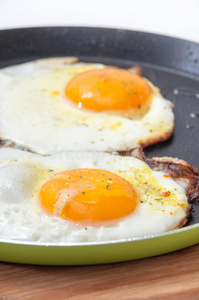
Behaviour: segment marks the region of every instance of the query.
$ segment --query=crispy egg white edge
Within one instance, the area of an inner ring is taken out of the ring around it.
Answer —
[[[26,241],[30,241],[38,243],[47,242],[69,242],[74,243],[108,241],[148,236],[148,235],[160,233],[176,228],[186,216],[188,208],[186,193],[184,188],[169,178],[164,178],[162,172],[157,172],[151,171],[160,184],[165,186],[166,189],[176,189],[177,197],[185,204],[184,208],[180,209],[180,213],[173,216],[151,210],[149,205],[139,203],[135,211],[130,215],[115,221],[115,220],[109,222],[96,228],[92,226],[84,226],[66,221],[59,218],[46,215],[35,206],[35,199],[30,196],[35,192],[34,187],[38,185],[34,172],[31,168],[35,165],[37,169],[42,169],[55,168],[55,173],[67,169],[71,169],[80,167],[103,168],[111,171],[117,169],[121,170],[131,166],[134,167],[135,163],[138,168],[149,168],[145,163],[132,157],[122,157],[117,155],[95,152],[73,152],[63,153],[46,157],[42,157],[38,155],[16,149],[2,148],[0,151],[0,176],[3,174],[4,179],[7,183],[6,189],[14,193],[18,183],[20,188],[22,183],[25,193],[20,201],[20,190],[16,197],[22,206],[15,203],[7,203],[9,207],[4,210],[6,219],[2,215],[2,209],[3,205],[1,200],[0,227],[0,237],[4,239]],[[27,187],[24,187],[23,173],[25,175]],[[0,177],[0,184],[1,188],[3,183]],[[27,201],[26,194],[31,200]],[[8,168],[8,175],[6,171],[7,166]],[[20,213],[23,215],[20,220]],[[10,176],[10,172],[14,173]],[[49,173],[49,177],[53,175]],[[7,201],[9,202],[9,194]]]

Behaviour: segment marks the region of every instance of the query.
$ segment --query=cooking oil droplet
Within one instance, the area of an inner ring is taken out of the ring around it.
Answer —
[[[179,93],[178,89],[174,89],[173,94],[176,95]]]
[[[173,94],[176,95],[180,94],[183,95],[192,96],[197,98],[198,100],[199,98],[199,93],[197,92],[192,91],[187,89],[181,88],[176,88],[173,90]]]
[[[192,129],[194,127],[192,125],[186,124],[186,128],[188,129]]]
[[[190,115],[191,118],[199,118],[199,112],[192,112]]]

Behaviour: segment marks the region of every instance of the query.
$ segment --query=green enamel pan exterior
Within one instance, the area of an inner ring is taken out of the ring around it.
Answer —
[[[108,243],[99,243],[69,244],[44,244],[40,245],[15,242],[10,243],[4,241],[0,242],[0,260],[9,262],[29,264],[50,265],[76,265],[99,264],[119,262],[138,259],[155,256],[167,253],[191,246],[192,245],[199,243],[199,225],[192,225],[192,226],[170,232],[163,234],[130,241],[115,241]]]

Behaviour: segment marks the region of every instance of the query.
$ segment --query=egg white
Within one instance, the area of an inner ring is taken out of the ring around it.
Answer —
[[[120,151],[133,149],[150,140],[157,140],[169,133],[173,132],[174,118],[171,102],[163,98],[157,89],[151,84],[154,91],[154,96],[149,111],[142,118],[132,119],[112,114],[92,112],[80,110],[71,104],[65,96],[64,91],[68,81],[76,75],[82,72],[96,68],[104,68],[103,64],[95,64],[77,63],[72,65],[63,63],[63,59],[53,60],[54,64],[50,64],[48,60],[40,60],[2,69],[0,72],[0,137],[5,140],[9,140],[34,152],[45,155],[66,151]]]
[[[133,157],[123,157],[116,155],[97,152],[67,152],[45,157],[16,149],[8,148],[2,148],[0,151],[0,239],[27,241],[39,243],[46,242],[51,243],[68,242],[72,243],[108,241],[147,236],[153,234],[162,233],[173,229],[179,226],[186,216],[188,209],[188,204],[185,189],[170,178],[165,178],[164,173],[151,170],[147,164],[140,160]],[[77,222],[64,220],[58,217],[45,214],[39,204],[38,198],[38,194],[41,187],[52,175],[62,171],[76,168],[96,168],[105,169],[121,176],[133,184],[139,196],[139,202],[134,212],[123,218],[89,226],[86,227]],[[169,190],[170,194],[169,197],[163,197],[162,192]]]

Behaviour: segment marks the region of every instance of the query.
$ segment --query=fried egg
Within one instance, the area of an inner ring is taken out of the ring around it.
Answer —
[[[44,157],[39,155],[13,148],[0,148],[0,239],[27,241],[38,243],[57,243],[62,242],[71,243],[94,242],[130,239],[166,232],[181,226],[188,212],[189,206],[185,189],[163,172],[153,170],[144,162],[136,158],[128,156],[123,157],[118,155],[98,152],[67,152]]]
[[[163,98],[158,88],[146,79],[127,70],[114,67],[110,67],[100,64],[78,63],[71,64],[68,59],[59,58],[34,61],[2,69],[0,73],[0,137],[5,141],[7,140],[38,154],[47,155],[65,151],[120,151],[129,150],[140,146],[144,146],[167,139],[172,133],[174,128],[174,118],[171,102]]]

